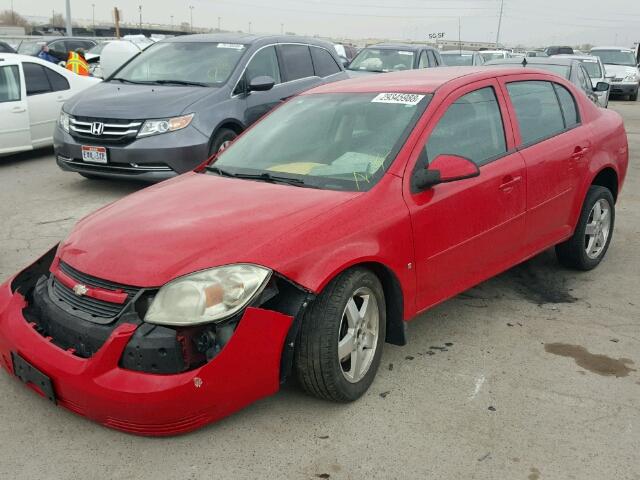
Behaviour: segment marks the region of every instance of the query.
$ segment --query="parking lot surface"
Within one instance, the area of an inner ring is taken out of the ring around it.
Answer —
[[[360,478],[517,479],[640,479],[640,254],[640,103],[614,102],[610,106],[625,117],[631,154],[628,177],[617,206],[614,238],[605,260],[594,272],[578,273],[559,267],[551,250],[427,312],[409,324],[409,344],[405,347],[386,345],[380,370],[369,392],[360,401],[345,405],[328,403],[305,395],[289,384],[275,396],[267,398],[224,420],[184,436],[165,439],[140,438],[110,430],[49,404],[4,371],[0,372],[0,478],[24,479],[45,478],[139,479],[164,478],[307,478],[356,479]],[[90,180],[58,170],[50,150],[0,159],[0,279],[4,280],[63,238],[81,217],[102,206],[144,186],[140,184]]]

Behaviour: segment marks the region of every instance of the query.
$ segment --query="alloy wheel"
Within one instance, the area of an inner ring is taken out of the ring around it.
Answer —
[[[585,229],[585,250],[588,257],[592,259],[597,259],[604,249],[610,234],[611,226],[611,206],[605,198],[600,198],[594,205],[590,213]]]

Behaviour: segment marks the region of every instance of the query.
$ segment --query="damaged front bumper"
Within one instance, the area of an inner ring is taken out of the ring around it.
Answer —
[[[72,411],[109,427],[132,433],[146,435],[173,435],[193,430],[228,415],[261,398],[278,391],[283,375],[288,373],[297,329],[293,324],[295,315],[260,307],[248,307],[243,313],[231,338],[214,358],[198,368],[180,373],[166,375],[141,372],[122,368],[121,357],[140,324],[121,322],[96,352],[89,358],[83,358],[55,344],[50,337],[43,336],[35,323],[25,318],[24,310],[28,302],[21,290],[13,288],[11,280],[0,286],[0,365],[14,376],[15,357],[20,358],[51,381],[54,402]],[[44,396],[50,396],[47,390],[20,375],[29,387]]]

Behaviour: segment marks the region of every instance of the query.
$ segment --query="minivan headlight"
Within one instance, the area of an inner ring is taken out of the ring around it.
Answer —
[[[623,81],[630,82],[637,82],[640,78],[639,74],[636,72],[634,72],[627,74]]]
[[[145,322],[158,325],[189,326],[221,321],[233,315],[243,308],[263,290],[272,273],[270,269],[251,264],[234,264],[205,270],[177,278],[161,287],[152,302],[144,318]]]
[[[60,126],[65,132],[69,133],[70,115],[61,110],[60,113],[59,118],[59,122],[58,122]]]
[[[141,137],[165,133],[179,130],[188,126],[191,122],[194,116],[194,113],[177,117],[160,119],[148,120],[145,121],[137,136]]]

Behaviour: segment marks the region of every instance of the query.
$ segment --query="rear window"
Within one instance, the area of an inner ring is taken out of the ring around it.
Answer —
[[[563,116],[552,82],[540,81],[523,81],[507,83],[507,88],[514,107],[521,134],[522,144],[529,145],[562,132],[565,128]]]
[[[308,46],[306,45],[285,45],[280,45],[280,50],[285,67],[287,81],[314,76],[314,70]]]
[[[579,122],[579,117],[574,97],[566,88],[557,84],[553,84],[555,89],[561,106],[565,123],[565,127],[569,128],[578,124]]]
[[[8,66],[4,66],[0,67],[0,103],[18,101],[21,99],[20,84],[20,80],[18,68],[15,64]]]
[[[414,59],[415,55],[413,51],[387,48],[366,48],[357,55],[349,66],[350,70],[368,71],[380,73],[412,69],[414,64]]]
[[[340,72],[340,68],[330,53],[322,48],[310,47],[316,76],[324,77],[332,75]]]
[[[25,80],[27,96],[36,95],[51,92],[52,90],[48,79],[42,66],[38,64],[27,62],[23,62],[23,69]]]
[[[68,90],[70,86],[66,78],[49,68],[43,67],[46,76],[49,81],[53,91],[57,91]]]
[[[473,66],[473,54],[461,54],[455,53],[457,54],[443,54],[441,55],[446,65],[451,66]]]

